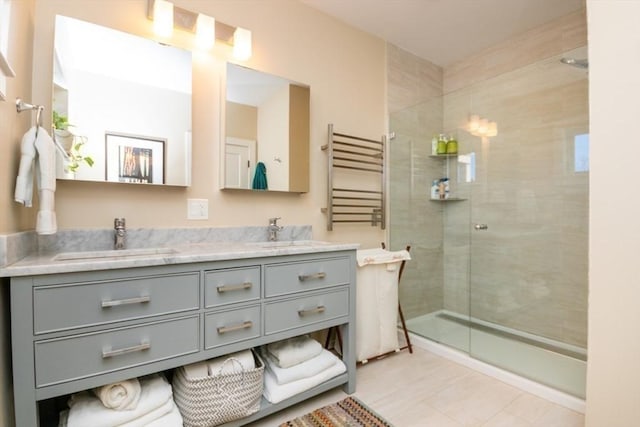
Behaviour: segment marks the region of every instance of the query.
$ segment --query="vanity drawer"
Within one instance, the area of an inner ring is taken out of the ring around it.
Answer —
[[[34,343],[36,388],[75,380],[157,361],[199,351],[199,316],[192,316],[172,320],[149,323],[133,327],[114,329],[108,331],[40,341]]]
[[[260,266],[253,267],[221,270],[205,271],[205,307],[208,308],[222,305],[259,299],[261,294],[260,271]]]
[[[259,305],[228,311],[210,313],[205,315],[205,349],[208,349],[249,339],[258,338],[261,334],[261,307]]]
[[[342,290],[336,291],[271,303],[265,304],[265,334],[270,334],[332,319],[347,316],[349,312],[349,292],[347,288]]]
[[[67,284],[37,287],[33,290],[34,308],[34,333],[36,334],[133,319],[197,309],[199,308],[199,272],[191,272],[161,276],[150,276],[100,282]]]
[[[328,287],[338,285],[348,284],[350,280],[350,263],[349,258],[323,258],[294,263],[265,265],[265,296],[268,297]]]

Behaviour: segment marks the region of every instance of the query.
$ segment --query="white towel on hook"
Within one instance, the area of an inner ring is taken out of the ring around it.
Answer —
[[[15,201],[22,204],[27,207],[32,207],[33,185],[33,174],[36,152],[35,144],[36,136],[36,127],[34,126],[29,129],[22,138],[21,147],[21,157],[14,196]]]
[[[14,196],[15,201],[28,207],[32,207],[33,189],[33,174],[35,169],[39,198],[39,209],[36,222],[36,233],[41,234],[54,234],[57,230],[57,224],[55,210],[55,200],[54,195],[56,187],[55,164],[56,149],[53,141],[45,129],[41,127],[32,127],[24,135],[21,145],[21,158]]]

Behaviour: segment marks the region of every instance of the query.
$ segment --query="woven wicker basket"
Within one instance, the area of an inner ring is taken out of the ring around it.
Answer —
[[[217,375],[191,379],[187,378],[183,366],[177,369],[173,378],[173,387],[174,399],[183,418],[184,427],[211,427],[249,416],[259,410],[263,389],[263,380],[264,364],[257,354],[253,352],[256,368],[238,373]],[[231,358],[224,362],[234,363],[235,359]]]

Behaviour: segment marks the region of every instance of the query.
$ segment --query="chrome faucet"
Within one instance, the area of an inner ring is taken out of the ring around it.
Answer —
[[[126,231],[125,224],[125,218],[115,218],[114,220],[115,238],[114,249],[118,250],[125,248]]]
[[[278,232],[279,232],[284,228],[281,226],[277,225],[277,221],[282,218],[278,217],[274,217],[276,218],[270,218],[269,221],[268,231],[269,233],[269,240],[272,241],[276,241],[278,238]]]

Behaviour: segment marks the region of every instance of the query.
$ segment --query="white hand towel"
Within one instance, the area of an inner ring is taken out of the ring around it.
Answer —
[[[269,354],[265,357],[266,367],[275,378],[278,384],[285,384],[302,379],[311,377],[318,374],[336,364],[338,358],[331,352],[323,349],[320,354],[306,361],[288,368],[280,368],[271,358]]]
[[[56,187],[56,150],[54,142],[44,128],[39,126],[35,143],[35,147],[38,154],[36,161],[38,167],[36,171],[39,199],[39,210],[36,221],[36,233],[43,235],[54,234],[57,230],[57,224],[55,210],[55,200],[54,195]]]
[[[331,367],[314,376],[296,381],[287,384],[279,385],[274,377],[269,370],[264,370],[264,379],[265,381],[263,395],[268,401],[275,404],[295,395],[310,389],[336,376],[346,372],[346,367],[344,363],[338,359],[335,364]]]
[[[214,376],[222,374],[237,373],[243,372],[248,370],[255,369],[255,361],[251,350],[245,350],[243,351],[223,356],[207,361],[208,371],[208,376]]]
[[[307,336],[296,337],[270,344],[267,345],[267,350],[280,368],[287,368],[303,362],[316,356],[322,351],[322,347],[320,343],[313,339]]]
[[[31,127],[25,134],[22,139],[21,146],[21,157],[14,196],[15,201],[22,204],[27,207],[31,207],[33,194],[33,174],[36,152],[35,144],[36,138],[36,127]]]
[[[95,388],[93,391],[94,393],[106,408],[117,410],[131,410],[135,409],[140,398],[141,390],[140,383],[137,378],[127,380]]]
[[[144,378],[140,380],[141,390],[140,398],[135,409],[128,411],[119,411],[106,408],[98,398],[88,393],[83,392],[73,395],[69,402],[70,408],[67,423],[68,427],[110,427],[117,426],[133,421],[153,412],[157,415],[154,420],[170,411],[171,407],[166,408],[167,402],[172,402],[172,388],[162,376],[157,375]]]

